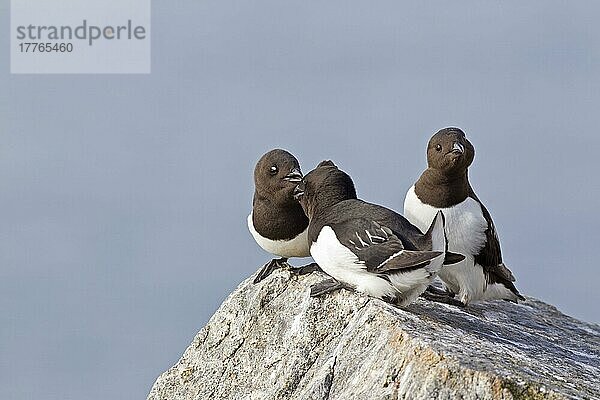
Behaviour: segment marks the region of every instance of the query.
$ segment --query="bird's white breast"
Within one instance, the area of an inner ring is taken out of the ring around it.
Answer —
[[[483,215],[481,205],[475,200],[469,197],[462,202],[454,206],[446,208],[436,208],[422,202],[417,196],[413,185],[409,190],[406,196],[404,206],[404,215],[411,223],[418,227],[421,231],[426,232],[438,211],[442,209],[445,219],[445,229],[448,241],[448,250],[466,255],[465,256],[478,254],[481,248],[485,245],[486,239],[485,232],[487,228],[487,222]]]
[[[259,246],[269,253],[285,258],[296,257],[309,257],[310,255],[308,240],[308,227],[301,233],[294,238],[289,240],[274,240],[263,237],[258,233],[254,227],[252,217],[252,213],[249,214],[247,221],[248,227],[250,232]]]

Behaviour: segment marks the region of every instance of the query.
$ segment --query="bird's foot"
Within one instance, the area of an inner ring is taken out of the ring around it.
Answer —
[[[264,265],[259,272],[253,282],[255,285],[267,277],[275,270],[279,268],[288,268],[290,267],[287,262],[287,258],[281,258],[277,259],[273,259]]]
[[[453,298],[455,296],[454,293],[453,293],[446,289],[441,289],[435,286],[431,285],[429,285],[426,290],[426,292],[441,296],[448,296]]]
[[[434,293],[428,289],[423,293],[419,296],[422,297],[430,301],[432,301],[447,304],[456,306],[461,308],[466,306],[466,304],[454,298],[454,295],[438,289],[438,293]],[[443,294],[439,294],[440,291]]]
[[[338,281],[333,278],[329,278],[322,281],[311,286],[310,297],[317,297],[346,287],[344,284]]]
[[[290,266],[290,271],[291,273],[299,276],[309,274],[313,272],[322,271],[318,264],[313,262],[313,263],[298,267]]]

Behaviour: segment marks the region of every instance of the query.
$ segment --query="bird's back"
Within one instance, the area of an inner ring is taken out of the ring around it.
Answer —
[[[309,231],[309,237],[311,241],[317,238],[312,235],[318,235],[323,226],[339,224],[355,219],[363,218],[370,219],[392,230],[397,237],[401,239],[406,249],[411,250],[419,250],[424,236],[420,230],[409,222],[406,218],[392,210],[382,206],[370,203],[357,199],[348,199],[340,202],[322,211],[317,219],[317,223],[312,225]]]

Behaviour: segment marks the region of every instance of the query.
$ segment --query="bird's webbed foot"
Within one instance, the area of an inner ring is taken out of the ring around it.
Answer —
[[[346,287],[344,284],[338,281],[333,278],[329,278],[322,281],[311,286],[310,297],[317,297]]]
[[[313,272],[322,272],[322,270],[317,263],[313,262],[313,263],[298,267],[291,266],[290,268],[290,272],[299,276],[309,274]]]
[[[459,307],[465,307],[466,304],[454,298],[454,294],[448,291],[441,290],[430,285],[420,296],[430,301],[432,301],[452,305]]]
[[[259,272],[253,282],[255,284],[256,284],[263,280],[271,274],[275,270],[279,268],[288,268],[290,267],[287,262],[288,258],[280,258],[278,259],[273,259],[264,265]]]

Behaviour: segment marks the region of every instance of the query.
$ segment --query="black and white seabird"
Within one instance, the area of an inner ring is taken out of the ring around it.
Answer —
[[[263,155],[257,163],[254,172],[255,188],[252,211],[247,219],[248,227],[257,244],[266,251],[281,258],[272,260],[263,266],[253,282],[258,283],[269,275],[275,268],[290,267],[287,263],[288,258],[295,257],[310,257],[307,236],[308,219],[300,205],[293,195],[295,188],[302,178],[299,162],[293,155],[283,149],[274,149]],[[310,272],[309,267],[302,272]]]
[[[348,288],[400,305],[409,304],[423,292],[443,265],[446,246],[443,216],[439,213],[425,235],[400,215],[388,208],[358,200],[352,179],[330,161],[324,161],[304,177],[296,189],[295,194],[309,218],[308,238],[312,257],[331,278],[311,287],[311,295],[316,296],[342,288]],[[460,261],[465,257],[455,255]]]
[[[428,167],[413,186],[409,189],[404,202],[404,214],[408,220],[421,229],[426,229],[436,215],[441,210],[445,216],[448,250],[465,255],[464,261],[450,266],[444,266],[438,274],[448,291],[453,294],[465,305],[471,302],[482,300],[502,299],[511,301],[524,300],[514,285],[515,277],[502,261],[499,239],[489,212],[475,194],[468,180],[468,168],[474,160],[474,148],[460,128],[446,128],[439,131],[430,139],[427,149],[427,157]]]

